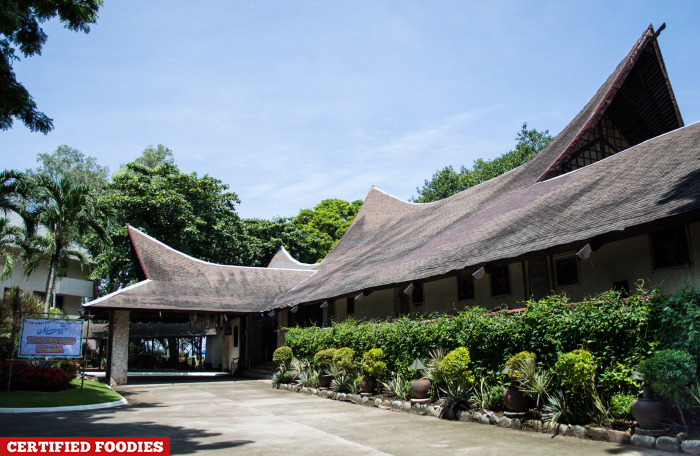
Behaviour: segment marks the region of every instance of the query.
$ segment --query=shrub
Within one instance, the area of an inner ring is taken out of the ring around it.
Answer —
[[[63,360],[59,361],[54,362],[53,367],[57,368],[63,371],[68,374],[72,378],[77,378],[79,370],[79,364],[73,361]]]
[[[293,358],[293,353],[291,348],[287,346],[281,346],[274,351],[273,356],[273,362],[278,366],[285,365],[283,366],[288,367],[290,362]]]
[[[382,361],[384,355],[383,350],[374,348],[365,353],[361,362],[362,370],[369,376],[376,379],[380,378],[383,376],[387,369],[386,363]]]
[[[640,387],[640,383],[633,379],[634,369],[621,363],[615,363],[603,372],[599,377],[599,382],[605,397],[610,397],[616,394],[631,395],[635,396],[639,393]]]
[[[649,358],[641,362],[639,366],[639,371],[642,375],[645,381],[649,383],[654,391],[662,396],[676,400],[682,395],[687,385],[692,381],[696,366],[690,354],[684,351],[668,349],[656,352]]]
[[[635,396],[626,394],[616,394],[612,396],[610,404],[610,413],[613,418],[617,420],[627,420],[630,416],[631,410],[631,406],[635,399]]]
[[[336,348],[330,348],[326,349],[320,350],[314,355],[314,361],[323,368],[328,368],[333,361],[333,357],[336,351]]]
[[[69,374],[60,369],[46,366],[34,366],[21,370],[18,374],[18,379],[23,385],[43,389],[62,389],[66,387],[70,384],[71,378]]]
[[[385,392],[388,396],[399,399],[404,400],[408,399],[412,393],[410,382],[404,380],[400,374],[394,374],[387,382],[383,382],[382,384]]]
[[[489,393],[489,397],[488,404],[489,410],[496,411],[501,411],[505,409],[504,398],[505,386],[499,385],[492,388]]]
[[[558,359],[555,365],[555,370],[557,374],[567,387],[573,392],[588,391],[594,388],[594,384],[597,365],[593,356],[589,351],[579,349],[571,352],[562,354]]]
[[[505,365],[505,373],[510,376],[514,380],[518,380],[523,377],[522,366],[523,362],[529,359],[535,360],[536,358],[535,354],[527,351],[523,351],[515,355],[508,359]]]
[[[357,370],[357,362],[355,358],[355,351],[350,348],[344,347],[336,350],[333,356],[333,363],[337,365],[344,373],[345,375],[349,375]]]
[[[460,387],[467,389],[474,383],[474,375],[469,369],[469,365],[471,360],[469,350],[465,347],[460,347],[447,354],[440,364],[438,370],[446,381]]]

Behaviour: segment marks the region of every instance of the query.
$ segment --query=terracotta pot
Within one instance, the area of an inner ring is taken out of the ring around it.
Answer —
[[[422,378],[420,379],[416,379],[411,382],[412,393],[414,398],[419,399],[427,399],[429,390],[431,386],[431,382],[426,378]]]
[[[528,399],[518,388],[510,386],[503,393],[505,408],[513,412],[524,412],[527,408]]]
[[[374,391],[376,387],[376,381],[371,377],[365,375],[361,377],[361,391],[364,393],[370,393]]]
[[[651,430],[659,429],[666,412],[664,403],[662,401],[637,398],[631,405],[631,411],[640,428]]]
[[[319,387],[327,388],[329,387],[332,380],[333,380],[333,376],[324,373],[320,373],[318,377],[319,381]]]

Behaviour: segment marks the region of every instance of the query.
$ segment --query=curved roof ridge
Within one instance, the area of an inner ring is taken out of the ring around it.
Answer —
[[[137,282],[137,283],[128,286],[115,291],[104,296],[93,300],[86,303],[81,306],[83,307],[88,307],[108,299],[112,297],[146,284],[150,283],[154,280],[150,279],[145,279],[147,280]]]
[[[373,186],[372,189],[376,190],[398,201],[406,204],[418,206],[422,206],[434,204],[451,197],[454,195],[438,200],[425,203],[407,201],[400,198],[383,190],[382,190],[377,187]]]
[[[275,264],[288,262],[295,266],[299,266],[299,268],[290,268],[297,270],[301,269],[306,270],[311,270],[317,264],[311,263],[304,263],[297,260],[289,253],[282,244],[270,261],[267,266],[268,269],[284,269],[286,268],[274,266]]]
[[[269,269],[264,267],[232,265],[226,265],[208,262],[188,255],[173,248],[138,229],[127,224],[127,229],[131,231],[132,230],[143,236],[149,240],[168,250],[186,258],[189,260],[211,266],[226,268],[251,269],[260,270]],[[274,268],[272,269],[283,270],[298,271],[298,269]],[[139,260],[142,261],[139,253],[137,248],[137,255],[139,256]],[[144,272],[146,272],[144,268]]]

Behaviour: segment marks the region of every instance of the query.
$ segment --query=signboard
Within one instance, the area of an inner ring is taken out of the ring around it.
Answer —
[[[83,320],[38,318],[22,317],[19,352],[18,357],[23,358],[39,357],[44,358],[82,358],[82,350]]]

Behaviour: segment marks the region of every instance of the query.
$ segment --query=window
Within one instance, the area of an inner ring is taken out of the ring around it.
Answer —
[[[465,275],[457,278],[458,282],[458,299],[459,301],[471,299],[474,299],[474,281],[472,275]]]
[[[55,307],[63,311],[64,311],[64,296],[56,295],[55,303]]]
[[[658,269],[683,266],[691,264],[690,250],[685,228],[686,227],[682,226],[654,233],[650,235],[653,261],[653,268]]]
[[[418,305],[423,303],[424,301],[424,295],[423,284],[414,283],[414,287],[412,293],[412,301],[414,305]]]
[[[349,314],[354,314],[355,310],[354,308],[355,302],[354,298],[352,297],[348,297],[346,301],[347,303],[346,313]]]
[[[509,265],[492,268],[490,275],[491,285],[491,295],[496,296],[511,295],[511,287],[509,269]]]
[[[239,345],[239,326],[234,326],[233,329],[233,347],[238,347]]]
[[[557,285],[558,287],[562,286],[575,285],[579,284],[578,261],[576,256],[554,259],[556,279]]]

